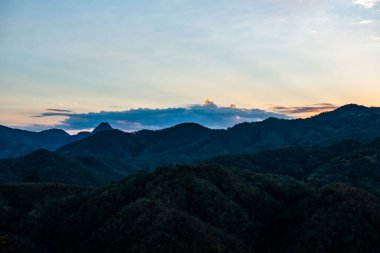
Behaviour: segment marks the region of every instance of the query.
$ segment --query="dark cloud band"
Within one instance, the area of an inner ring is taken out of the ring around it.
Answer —
[[[329,103],[318,103],[320,104],[316,104],[308,106],[298,106],[294,107],[278,106],[273,107],[273,110],[279,113],[287,114],[288,115],[297,114],[314,113],[318,113],[326,111],[333,110],[337,108],[337,106]]]
[[[194,122],[212,128],[226,128],[242,122],[248,122],[264,120],[269,117],[290,118],[283,114],[270,112],[258,109],[252,109],[236,108],[236,106],[224,107],[220,107],[211,101],[207,101],[207,103],[200,105],[193,105],[188,107],[178,108],[152,109],[140,108],[142,109],[134,109],[123,111],[108,111],[94,112],[83,114],[76,114],[62,110],[50,111],[39,115],[36,117],[63,116],[67,116],[60,125],[54,126],[69,130],[73,130],[94,128],[100,122],[107,121],[116,128],[122,129],[128,131],[134,131],[142,129],[159,129],[172,126],[184,122]]]

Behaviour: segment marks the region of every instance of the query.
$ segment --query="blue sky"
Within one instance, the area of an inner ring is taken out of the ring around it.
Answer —
[[[71,113],[83,115],[92,112],[128,112],[134,108],[160,109],[173,108],[190,108],[195,105],[202,106],[204,100],[209,98],[219,105],[221,113],[233,103],[241,110],[258,108],[267,111],[269,116],[273,113],[291,114],[292,110],[281,110],[281,108],[305,108],[316,107],[315,112],[319,112],[322,104],[342,105],[348,103],[379,106],[380,80],[380,1],[374,0],[303,0],[201,0],[151,0],[105,1],[55,0],[19,1],[1,0],[0,8],[0,124],[33,129],[55,126],[73,130],[80,127],[70,122]],[[71,111],[69,116],[56,113],[45,114],[49,108]],[[306,114],[298,113],[292,116],[309,116],[313,110],[307,110]],[[229,125],[224,121],[214,123]],[[254,115],[247,120],[258,119]],[[80,128],[92,128],[89,124]],[[103,116],[98,120],[108,120]]]

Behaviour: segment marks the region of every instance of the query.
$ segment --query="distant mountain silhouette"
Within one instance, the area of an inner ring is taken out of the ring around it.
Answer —
[[[66,144],[76,141],[80,140],[89,136],[91,134],[88,132],[82,132],[76,135],[70,135],[64,131],[59,129],[52,129],[39,132],[34,132],[23,130],[8,128],[10,127],[0,126],[0,158],[13,157],[21,156],[34,151],[40,148],[43,148],[49,150],[54,150]]]
[[[114,130],[109,124],[110,123],[104,122],[100,123],[92,132],[93,133],[98,133],[103,131]]]
[[[134,133],[126,133],[119,131],[105,131],[82,140],[59,148],[57,152],[65,156],[96,155],[113,157],[121,159],[128,159],[142,167],[150,169],[156,166],[171,163],[192,162],[201,160],[216,155],[249,152],[254,152],[296,145],[300,146],[317,145],[327,145],[341,140],[350,139],[362,141],[368,141],[380,136],[380,108],[371,108],[355,105],[349,105],[338,108],[334,111],[321,114],[310,118],[290,120],[270,118],[261,122],[245,123],[239,124],[226,130],[214,130],[192,123],[181,124],[170,128],[157,131],[149,131],[145,130]]]
[[[207,138],[215,134],[220,132],[220,130],[212,130],[195,123],[184,123],[165,129],[156,131],[144,130],[133,133],[128,133],[117,130],[104,131],[90,137],[85,140],[69,144],[60,148],[57,152],[60,154],[70,156],[85,155],[89,154],[93,155],[108,156],[125,159],[131,159],[136,158],[142,155],[148,155],[157,154],[171,150],[179,150],[188,145]]]
[[[114,130],[107,122],[102,122],[91,132],[80,132],[75,135],[71,135],[63,130],[59,129],[52,129],[46,130],[39,132],[35,132],[23,130],[15,129],[3,126],[0,125],[0,159],[5,158],[18,157],[40,149],[44,149],[48,150],[53,151],[62,146],[88,137],[92,134],[96,134],[103,131]]]
[[[58,148],[57,153],[63,156],[72,157],[81,157],[92,156],[103,157],[128,161],[132,167],[139,167],[143,169],[151,169],[165,164],[201,161],[216,155],[248,153],[290,146],[327,145],[341,140],[350,139],[361,141],[368,141],[380,136],[380,108],[371,108],[351,104],[339,108],[334,111],[320,114],[311,118],[290,120],[271,118],[260,122],[246,123],[239,124],[226,130],[215,130],[207,128],[195,123],[183,123],[170,128],[156,131],[144,130],[132,133],[128,133],[113,129],[108,123],[103,122],[94,130],[93,134],[86,132],[71,136],[62,130],[54,129],[38,132],[32,132],[4,127],[0,127],[0,157],[13,157],[23,155],[38,149],[43,148],[52,151]]]
[[[286,120],[271,118],[261,122],[239,124],[227,130],[213,130],[194,123],[183,123],[170,128],[156,131],[143,130],[133,133],[126,133],[119,130],[110,129],[104,124],[106,131],[101,131],[81,140],[66,145],[50,154],[61,158],[65,168],[69,160],[73,167],[80,165],[78,169],[70,170],[79,172],[85,170],[96,179],[93,184],[101,184],[122,178],[132,172],[139,170],[150,170],[162,165],[182,163],[191,163],[203,161],[215,156],[249,153],[296,146],[308,146],[319,145],[320,147],[348,139],[359,141],[370,141],[380,136],[380,108],[370,108],[354,105],[348,105],[331,112],[306,119]],[[29,162],[25,162],[26,157],[18,159],[0,161],[0,177],[4,178],[1,182],[29,182],[23,178],[17,177],[13,180],[8,176],[13,174],[12,170],[19,171],[15,167],[30,169]],[[50,155],[45,157],[47,161],[43,162],[44,157],[37,152],[26,156],[31,159],[36,156],[41,160],[38,170],[48,169],[55,173],[51,168],[61,168],[55,163],[51,163]],[[52,134],[66,136],[65,132],[58,130],[50,130],[38,134]],[[63,181],[56,182],[76,183],[73,181]],[[32,182],[40,182],[38,177]],[[302,154],[302,150],[298,151]]]

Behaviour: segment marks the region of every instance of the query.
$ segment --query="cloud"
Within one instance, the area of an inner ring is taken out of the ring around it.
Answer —
[[[61,109],[57,109],[53,108],[55,109],[44,109],[49,112],[41,113],[43,114],[33,116],[34,118],[38,118],[50,116],[65,116],[74,112],[70,110]]]
[[[277,112],[289,115],[300,114],[314,114],[323,112],[333,110],[337,108],[337,106],[329,103],[320,103],[316,104],[307,106],[297,106],[293,107],[281,106],[277,106],[273,107],[273,110]]]
[[[159,129],[168,127],[185,122],[194,122],[212,128],[225,128],[230,127],[238,123],[264,120],[269,117],[288,118],[285,114],[270,112],[258,109],[250,109],[238,108],[233,104],[229,107],[219,107],[212,101],[208,99],[203,105],[198,104],[185,107],[157,109],[146,108],[132,109],[124,111],[110,111],[92,112],[83,114],[69,113],[59,111],[55,112],[50,111],[36,116],[37,117],[66,116],[66,118],[59,124],[53,127],[62,128],[68,130],[74,130],[94,128],[101,122],[109,122],[113,127],[127,131],[134,131],[144,129]]]
[[[371,36],[370,40],[374,42],[380,42],[380,35],[375,35]]]
[[[373,8],[376,4],[380,2],[379,0],[352,0],[353,4],[359,5],[365,8]]]
[[[377,21],[373,20],[362,20],[360,21],[351,23],[354,25],[362,25],[373,24]]]
[[[46,109],[46,111],[56,112],[63,113],[71,113],[72,111],[71,110],[59,109]]]

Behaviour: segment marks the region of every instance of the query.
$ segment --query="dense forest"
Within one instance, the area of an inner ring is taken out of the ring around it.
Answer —
[[[256,173],[246,170],[229,169],[214,165],[179,165],[172,167],[162,167],[148,173],[139,173],[128,177],[124,180],[99,189],[82,188],[55,184],[36,184],[2,185],[0,189],[1,246],[4,252],[374,252],[380,252],[380,199],[366,190],[340,183],[333,183],[318,187],[291,177],[281,175]]]
[[[21,157],[0,160],[0,252],[18,253],[81,252],[230,252],[296,253],[380,252],[380,115],[378,109],[351,105],[304,120],[287,120],[269,119],[262,122],[241,124],[227,130],[212,130],[190,122],[159,131],[140,131],[133,134],[111,129],[105,124],[85,138],[61,147],[56,151],[40,149]]]

